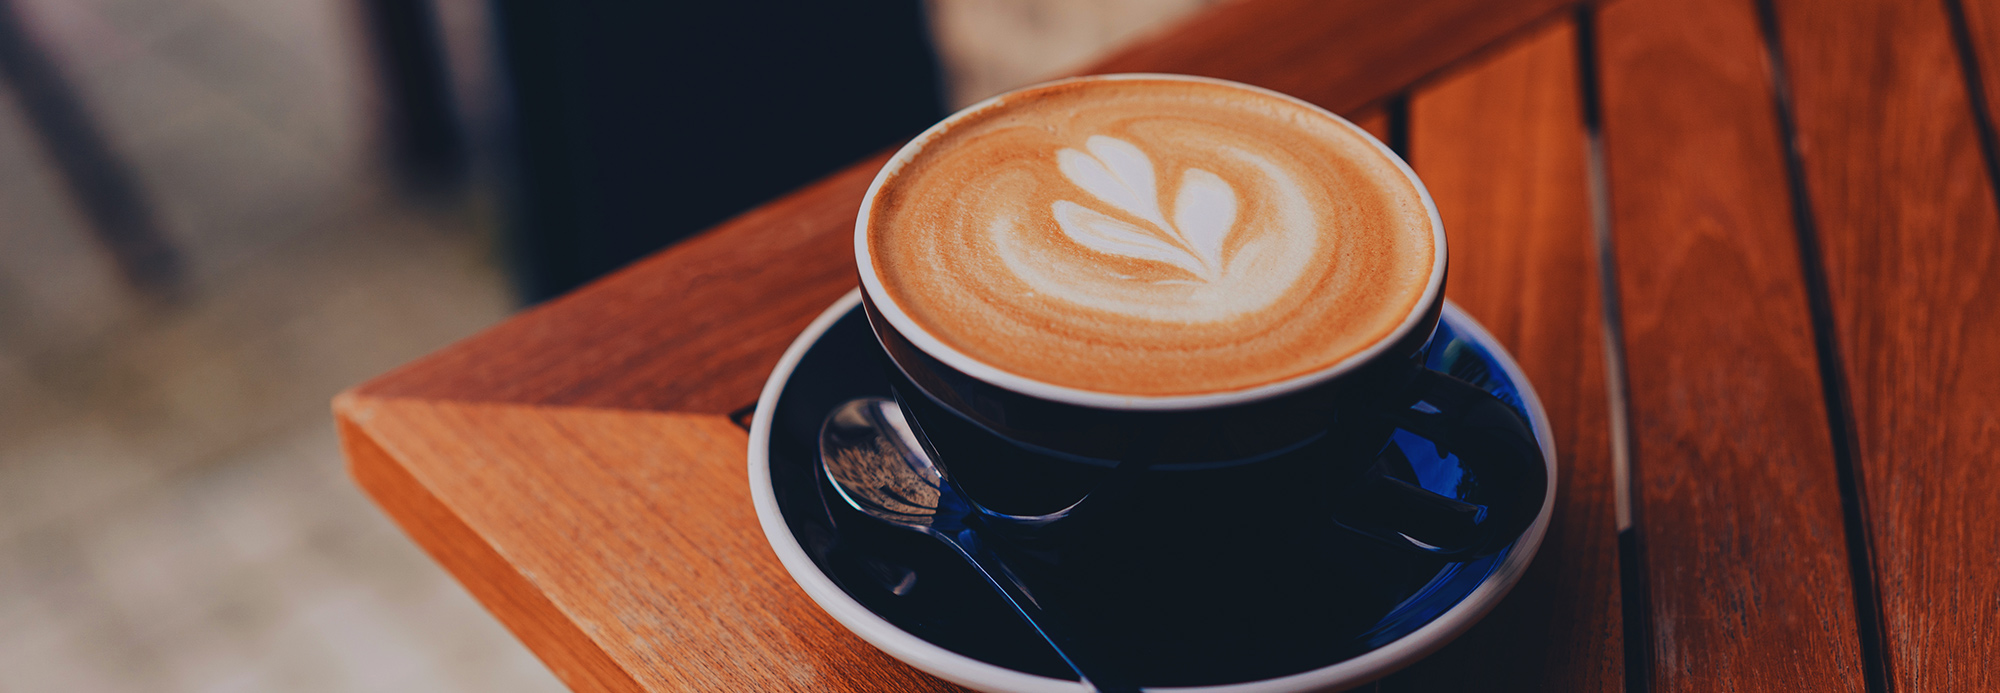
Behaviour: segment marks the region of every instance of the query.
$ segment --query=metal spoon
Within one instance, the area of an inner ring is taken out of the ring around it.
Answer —
[[[957,492],[918,444],[896,401],[882,398],[859,398],[836,407],[822,425],[819,440],[821,467],[842,499],[858,511],[895,526],[927,534],[945,543],[975,568],[1051,646],[1089,688],[1106,693],[1139,691],[1138,687],[1088,653],[1058,615],[1046,610],[993,550],[964,521],[974,508]]]

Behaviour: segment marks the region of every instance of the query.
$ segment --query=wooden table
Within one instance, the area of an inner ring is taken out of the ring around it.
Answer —
[[[2000,94],[2000,5],[1988,0],[1620,0],[1580,7],[1563,1],[1248,0],[1223,5],[1084,70],[1190,72],[1270,86],[1353,116],[1402,150],[1434,192],[1454,251],[1448,293],[1506,342],[1541,391],[1557,432],[1561,471],[1554,525],[1527,578],[1490,617],[1444,651],[1375,685],[1381,690],[2000,691],[2000,359],[1979,360],[2000,347],[2000,217],[1996,216],[1993,94]],[[582,690],[926,690],[951,688],[877,652],[818,611],[777,564],[750,509],[741,418],[786,343],[854,282],[850,225],[879,156],[750,212],[583,289],[343,394],[334,405],[355,480],[571,687]]]

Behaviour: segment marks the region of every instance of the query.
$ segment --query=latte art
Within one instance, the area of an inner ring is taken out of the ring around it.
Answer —
[[[1275,382],[1330,366],[1382,339],[1406,318],[1428,287],[1434,255],[1431,219],[1413,183],[1364,134],[1322,112],[1278,96],[1213,82],[1142,78],[1071,81],[1018,92],[959,116],[919,141],[920,150],[883,174],[865,216],[864,254],[892,306],[947,348],[1002,371],[1061,387],[1125,395],[1162,396],[1230,391]]]
[[[1110,281],[1089,282],[1090,269],[1064,266],[1080,263],[1101,265],[1106,258],[1053,252],[1030,253],[1005,236],[1016,230],[1007,224],[992,227],[997,253],[1018,278],[1052,296],[1105,311],[1165,322],[1215,322],[1267,307],[1303,277],[1313,246],[1320,241],[1306,198],[1295,181],[1268,160],[1234,147],[1222,153],[1252,168],[1266,180],[1243,181],[1279,212],[1268,228],[1249,228],[1249,238],[1230,245],[1239,221],[1237,188],[1210,171],[1188,167],[1179,178],[1171,223],[1162,212],[1152,159],[1132,143],[1102,135],[1086,140],[1087,154],[1069,148],[1057,152],[1058,167],[1064,176],[1103,205],[1126,214],[1126,220],[1065,199],[1051,205],[1058,228],[1075,244],[1098,254],[1163,263],[1184,271],[1186,275],[1146,279],[1118,274]]]
[[[1052,210],[1061,230],[1079,244],[1100,252],[1166,262],[1185,269],[1203,281],[1214,281],[1222,272],[1222,245],[1235,221],[1237,204],[1235,189],[1211,172],[1193,168],[1185,170],[1174,208],[1179,230],[1162,216],[1155,186],[1155,174],[1150,158],[1131,143],[1105,136],[1093,136],[1086,141],[1091,155],[1065,148],[1058,153],[1059,169],[1071,181],[1096,198],[1150,224],[1151,230],[1142,228],[1066,200],[1055,201]]]

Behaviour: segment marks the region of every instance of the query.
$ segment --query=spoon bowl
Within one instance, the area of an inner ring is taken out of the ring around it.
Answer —
[[[851,400],[835,408],[822,423],[819,439],[820,466],[830,484],[845,503],[863,514],[889,524],[937,538],[970,564],[1050,646],[1089,688],[1105,692],[1139,691],[1136,685],[1091,654],[1060,615],[1048,609],[966,521],[973,510],[924,451],[895,400],[871,397]]]

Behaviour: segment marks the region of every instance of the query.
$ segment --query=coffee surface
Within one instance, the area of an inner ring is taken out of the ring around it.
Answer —
[[[1415,186],[1363,135],[1315,110],[1275,96],[1221,84],[1167,79],[1120,79],[1067,82],[1014,93],[952,123],[882,182],[871,205],[866,232],[872,270],[896,305],[931,335],[967,356],[1019,376],[1069,388],[1124,395],[1159,396],[1219,393],[1272,383],[1331,366],[1388,336],[1415,307],[1426,289],[1435,252],[1430,218]]]

